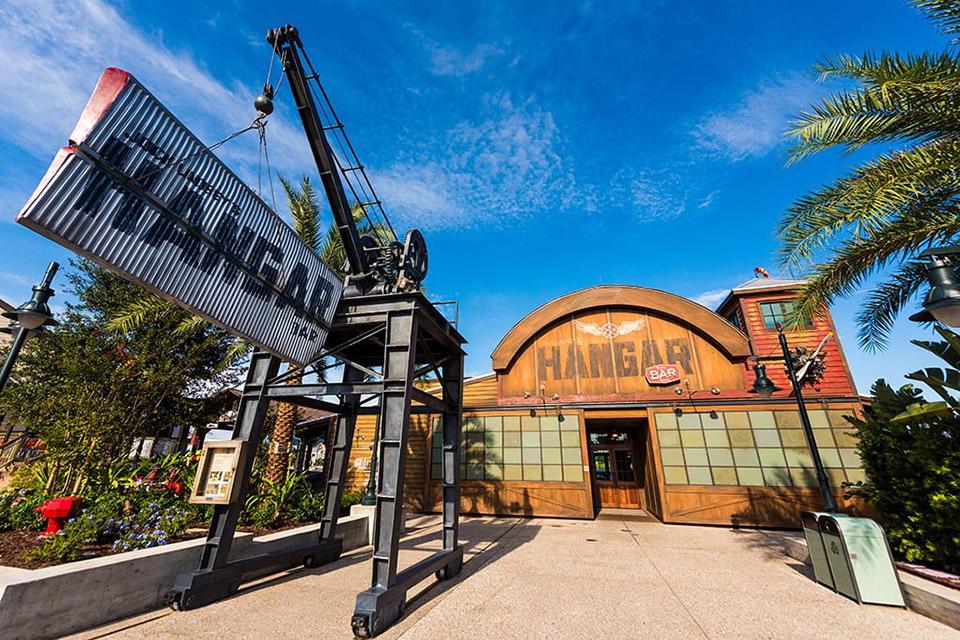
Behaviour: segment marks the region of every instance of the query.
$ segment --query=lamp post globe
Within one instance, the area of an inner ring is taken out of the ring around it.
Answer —
[[[17,308],[11,312],[2,314],[6,317],[16,321],[20,327],[28,330],[33,330],[56,323],[52,316],[48,305],[44,302],[39,303],[35,300],[31,300]]]
[[[949,254],[960,252],[957,248],[946,248],[944,249],[932,249],[920,255],[928,258],[927,275],[930,286],[923,303],[923,310],[910,316],[910,320],[918,322],[929,322],[936,321],[951,327],[960,327],[960,284],[951,264],[938,253]]]
[[[771,379],[766,375],[766,366],[758,362],[753,367],[755,375],[755,380],[752,387],[748,392],[755,393],[761,398],[770,398],[774,392],[780,390]]]
[[[33,294],[30,300],[22,304],[12,311],[3,313],[3,316],[13,321],[7,329],[13,339],[13,343],[5,361],[0,369],[0,392],[4,388],[9,378],[16,360],[27,338],[33,333],[45,327],[58,324],[52,315],[47,302],[54,295],[54,291],[50,286],[59,266],[57,262],[51,262],[41,283],[33,287]]]

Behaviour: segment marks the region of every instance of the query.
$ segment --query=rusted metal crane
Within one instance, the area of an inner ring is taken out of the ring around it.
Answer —
[[[316,543],[302,549],[243,560],[229,560],[229,547],[244,500],[216,508],[198,571],[181,575],[167,597],[174,608],[188,609],[220,599],[236,591],[244,575],[288,568],[299,563],[315,566],[338,559],[342,548],[335,531],[357,415],[372,413],[378,415],[379,445],[371,588],[358,594],[351,628],[358,637],[376,636],[402,615],[408,589],[430,575],[449,580],[462,568],[462,549],[458,543],[459,477],[457,454],[460,437],[464,338],[419,291],[429,265],[424,237],[415,229],[408,232],[402,243],[397,240],[380,202],[304,49],[297,29],[289,24],[269,31],[266,38],[279,58],[317,168],[346,256],[346,281],[342,297],[328,329],[326,344],[302,369],[331,357],[344,366],[340,383],[285,384],[288,374],[278,375],[279,357],[263,350],[254,353],[237,418],[234,438],[259,441],[268,403],[275,399],[338,414],[326,489],[325,506]],[[411,412],[441,415],[443,435],[443,549],[403,571],[398,571],[399,543],[403,528],[402,507],[406,451]],[[435,375],[443,392],[440,398],[417,389],[413,382],[424,375]],[[268,83],[254,105],[264,115],[273,111],[274,88]],[[372,218],[363,230],[357,222]]]

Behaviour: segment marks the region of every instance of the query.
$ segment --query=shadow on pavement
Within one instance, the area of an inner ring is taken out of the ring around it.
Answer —
[[[495,536],[484,536],[470,530],[466,538],[470,543],[463,545],[468,552],[472,544],[483,541],[485,545],[473,551],[473,555],[465,560],[462,572],[454,579],[447,581],[425,582],[428,586],[409,598],[404,615],[400,620],[404,620],[419,608],[433,601],[443,593],[457,586],[463,581],[476,574],[518,548],[534,539],[541,527],[525,518],[499,519],[513,521],[507,529]],[[476,521],[461,524],[461,538],[464,538],[464,530],[485,529],[492,532],[493,528]]]
[[[534,538],[541,527],[523,518],[461,518],[459,539],[466,555],[462,573],[452,580],[442,582],[429,577],[411,590],[404,615],[398,623],[438,596]],[[368,546],[348,553],[337,561],[320,567],[310,569],[299,567],[243,586],[233,597],[240,596],[307,576],[333,573],[351,566],[371,562],[372,548]],[[441,527],[437,519],[431,517],[401,541],[401,568],[404,552],[433,552],[441,547]],[[365,582],[359,589],[367,588],[370,582]]]

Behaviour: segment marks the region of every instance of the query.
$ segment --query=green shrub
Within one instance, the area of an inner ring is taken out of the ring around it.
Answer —
[[[349,511],[350,507],[361,502],[361,500],[365,494],[364,492],[356,491],[344,492],[341,495],[341,512],[344,513]]]
[[[36,508],[43,504],[45,497],[41,492],[19,489],[0,493],[0,531],[15,529],[30,531],[41,531],[45,526],[46,521],[36,512]]]
[[[84,545],[96,543],[99,535],[101,522],[94,515],[82,513],[69,519],[63,529],[55,534],[44,537],[40,540],[37,546],[23,553],[27,559],[42,561],[68,562],[80,559]]]
[[[288,473],[283,482],[274,483],[264,479],[259,484],[259,491],[250,490],[241,519],[245,524],[263,528],[275,527],[290,521],[297,522],[317,522],[322,515],[324,496],[322,492],[312,490],[306,481],[304,474]]]
[[[942,417],[930,416],[901,423],[890,421],[893,417],[905,411],[908,405],[918,402],[920,392],[908,385],[896,391],[880,379],[872,389],[874,401],[865,411],[864,419],[847,418],[855,428],[859,441],[859,449],[869,482],[860,486],[848,487],[848,494],[862,496],[873,504],[886,531],[895,554],[905,559],[960,572],[960,420],[955,413]]]
[[[298,502],[292,505],[290,509],[290,515],[293,520],[300,523],[310,523],[319,522],[322,517],[325,498],[324,493],[320,491],[307,490]]]
[[[31,548],[24,552],[24,557],[29,560],[44,562],[48,561],[63,562],[70,562],[80,559],[81,553],[82,540],[73,535],[65,528],[55,534],[42,538],[36,547]]]
[[[165,504],[155,501],[142,506],[136,511],[107,526],[112,528],[116,535],[116,539],[113,544],[113,550],[121,552],[154,547],[166,544],[172,539],[183,534],[193,521],[194,513],[184,501],[169,501]]]

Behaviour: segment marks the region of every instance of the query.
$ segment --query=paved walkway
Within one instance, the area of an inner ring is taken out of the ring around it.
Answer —
[[[388,639],[591,638],[831,639],[898,638],[913,640],[960,639],[960,632],[913,613],[895,608],[860,606],[813,583],[808,568],[772,549],[768,535],[756,532],[611,520],[588,521],[504,518],[468,518],[460,525],[467,559],[462,577],[444,584],[428,579],[418,593],[410,593],[406,617],[379,637]],[[73,638],[266,639],[351,638],[349,623],[356,593],[369,585],[369,549],[359,550],[326,568],[293,571],[246,588],[233,598],[190,612],[159,611],[78,635]],[[409,565],[438,546],[437,519],[424,517],[407,538],[400,565]]]

